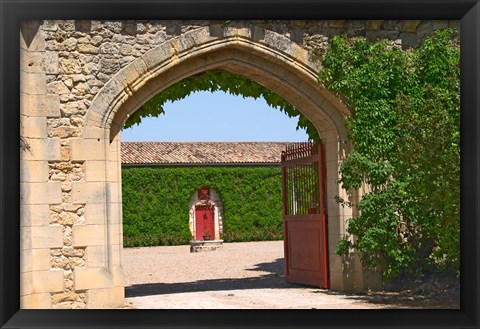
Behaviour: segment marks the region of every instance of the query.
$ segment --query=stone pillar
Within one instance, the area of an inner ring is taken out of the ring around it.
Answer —
[[[358,252],[353,252],[347,256],[340,256],[335,253],[338,243],[346,234],[349,219],[356,214],[356,210],[348,207],[343,207],[337,203],[335,197],[338,196],[343,199],[354,202],[359,199],[360,195],[358,192],[348,193],[338,184],[339,172],[341,163],[352,147],[349,142],[334,134],[328,132],[321,135],[324,141],[327,175],[326,189],[327,197],[328,231],[329,264],[330,284],[331,290],[350,291],[380,290],[382,286],[382,279],[380,273],[364,269],[361,262],[361,257]]]
[[[47,134],[47,118],[55,118],[60,116],[58,96],[49,94],[47,90],[45,63],[45,41],[38,21],[26,21],[21,23],[20,39],[20,113],[21,135],[23,146],[21,153],[21,172],[20,176],[21,192],[21,230],[20,277],[21,287],[21,308],[52,308],[52,295],[61,293],[66,289],[65,282],[65,271],[52,263],[52,250],[61,249],[64,245],[65,227],[51,220],[51,208],[57,207],[62,204],[62,183],[52,178],[51,164],[61,161],[61,142],[59,138],[49,138]]]
[[[34,21],[22,22],[20,34],[21,136],[24,147],[21,156],[21,308],[91,308],[122,307],[124,303],[123,275],[120,267],[121,237],[119,170],[111,170],[120,163],[118,156],[108,165],[103,139],[83,139],[83,116],[86,112],[85,102],[89,98],[82,84],[83,79],[70,70],[78,64],[74,59],[60,57],[56,51],[51,51],[51,45],[46,47],[46,36],[56,31],[58,27],[56,23],[41,24]],[[68,39],[55,46],[66,50],[71,44],[72,40]],[[72,28],[73,22],[62,22],[64,29]],[[117,175],[105,179],[109,171]],[[63,78],[59,79],[59,74],[63,74]]]

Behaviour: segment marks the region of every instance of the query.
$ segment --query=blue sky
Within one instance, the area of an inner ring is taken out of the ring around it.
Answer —
[[[165,113],[157,118],[144,118],[141,124],[123,130],[121,140],[126,141],[268,141],[307,141],[308,137],[304,130],[296,130],[297,119],[290,117],[276,109],[269,107],[263,99],[244,98],[240,96],[234,96],[221,92],[196,92],[182,100],[165,104]]]

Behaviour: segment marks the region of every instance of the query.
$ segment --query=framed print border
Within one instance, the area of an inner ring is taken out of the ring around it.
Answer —
[[[457,328],[478,328],[479,264],[479,170],[480,124],[479,120],[480,100],[480,5],[477,0],[431,0],[411,1],[298,0],[222,0],[162,0],[83,0],[0,0],[0,30],[1,36],[0,73],[0,99],[1,103],[0,120],[0,282],[0,328],[194,328],[198,327],[221,328],[265,328],[269,327],[288,328],[316,327],[347,328],[377,327],[414,328],[430,327]],[[96,19],[323,19],[461,19],[461,149],[461,310],[455,310],[201,310],[31,310],[20,310],[20,200],[20,180],[19,47],[19,22],[24,20],[59,19],[86,19]]]

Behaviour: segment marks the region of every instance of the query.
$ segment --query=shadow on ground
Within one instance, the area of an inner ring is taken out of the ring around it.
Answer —
[[[312,291],[312,293],[319,293],[327,295],[342,295],[345,299],[366,302],[375,305],[381,305],[391,309],[416,309],[460,309],[459,295],[458,298],[447,295],[425,295],[415,294],[410,291],[388,292],[381,291],[371,292],[355,292],[357,293],[340,292],[322,289]]]
[[[279,258],[272,262],[255,264],[253,268],[248,268],[249,271],[257,271],[266,272],[269,274],[264,274],[254,277],[233,279],[229,278],[221,279],[201,280],[190,282],[168,283],[155,283],[137,284],[125,287],[125,297],[136,297],[154,295],[170,294],[192,292],[210,291],[231,290],[277,288],[285,289],[286,288],[297,288],[302,286],[288,283],[284,280],[284,258]]]
[[[262,272],[268,274],[261,274],[255,277],[241,278],[229,278],[221,279],[201,280],[190,282],[166,283],[155,283],[137,284],[125,287],[125,297],[136,297],[182,293],[210,291],[220,291],[254,289],[277,289],[300,288],[305,286],[297,284],[287,283],[284,277],[284,258],[279,258],[272,262],[260,263],[246,270]],[[365,302],[375,305],[382,305],[394,309],[411,308],[426,309],[459,309],[459,299],[437,296],[433,297],[414,294],[410,291],[394,292],[359,292],[355,293],[341,292],[310,287],[312,294],[334,295],[341,296],[347,299]]]

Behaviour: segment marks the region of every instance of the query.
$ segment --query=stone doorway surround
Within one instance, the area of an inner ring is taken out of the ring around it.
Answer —
[[[223,206],[219,196],[217,192],[213,188],[209,188],[210,194],[210,201],[214,208],[214,235],[212,236],[212,240],[220,240],[223,233]],[[198,197],[198,192],[196,191],[192,197],[189,203],[189,227],[192,237],[196,236],[195,228],[196,226],[195,209],[196,205],[202,204]]]
[[[388,37],[403,46],[413,45],[435,29],[459,23],[455,21],[242,21],[227,24],[217,21],[81,21],[45,20],[22,22],[20,32],[20,91],[21,137],[27,147],[21,154],[21,308],[111,308],[124,306],[124,285],[122,265],[122,236],[120,132],[126,119],[152,96],[186,77],[209,70],[224,70],[243,75],[274,91],[300,110],[317,128],[324,144],[327,170],[327,200],[330,277],[332,290],[358,290],[379,287],[379,275],[363,270],[356,252],[347,259],[337,256],[334,252],[337,242],[344,235],[348,219],[355,213],[350,209],[342,208],[335,201],[335,196],[357,199],[362,191],[345,191],[337,184],[339,165],[351,148],[342,118],[351,114],[346,106],[317,83],[317,74],[321,67],[320,57],[325,51],[331,36],[341,33],[365,36],[370,39]]]
[[[189,204],[189,227],[192,235],[192,239],[190,242],[190,252],[214,251],[223,248],[223,242],[222,238],[223,232],[223,205],[217,192],[212,188],[204,187],[197,190],[192,197]],[[213,222],[214,230],[213,235],[209,241],[198,239],[198,235],[196,231],[197,215],[196,207],[204,204],[206,200],[201,200],[199,197],[200,190],[208,189],[208,202],[213,208]]]

